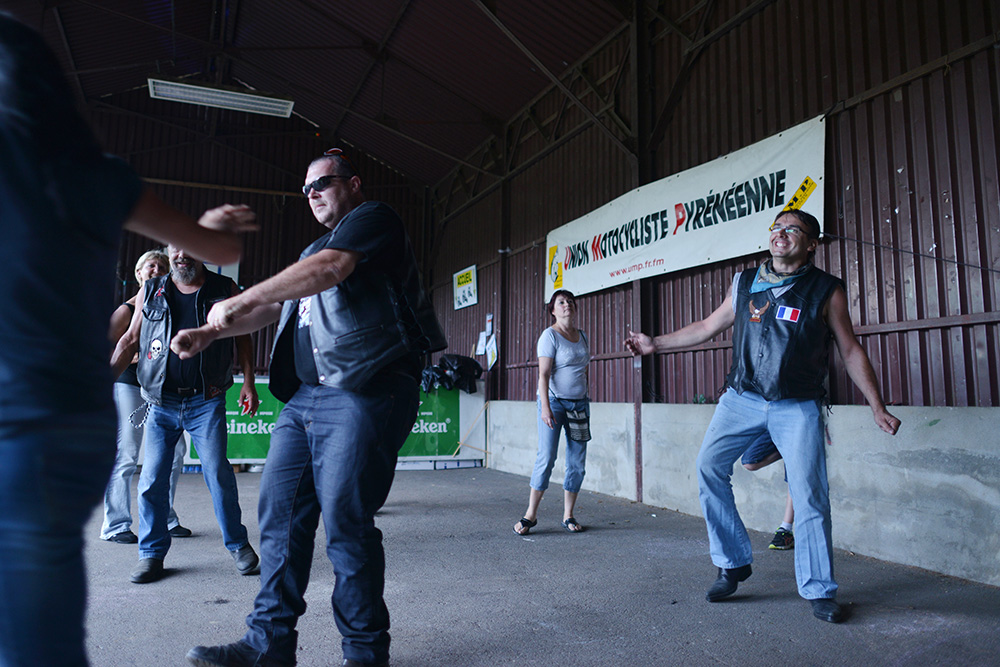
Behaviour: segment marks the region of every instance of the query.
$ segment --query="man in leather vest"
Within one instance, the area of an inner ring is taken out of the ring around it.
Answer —
[[[279,319],[270,369],[270,388],[275,396],[286,402],[273,432],[260,490],[261,588],[247,622],[249,630],[242,640],[225,646],[192,648],[187,658],[196,665],[295,665],[297,619],[305,610],[304,594],[309,577],[316,528],[322,515],[327,539],[326,549],[336,576],[332,600],[335,619],[342,636],[344,666],[389,664],[389,617],[383,597],[385,562],[381,535],[373,519],[389,493],[399,449],[415,423],[422,354],[446,347],[441,328],[420,283],[414,255],[401,220],[385,203],[365,201],[360,176],[340,149],[332,149],[310,163],[303,188],[316,220],[331,230],[303,251],[299,261],[275,276],[212,308],[207,326],[175,335],[171,347],[182,357],[199,350],[217,336],[251,331]]]
[[[656,338],[632,331],[624,344],[634,355],[673,350],[703,343],[733,326],[733,362],[727,384],[705,437],[697,462],[700,500],[707,525],[713,562],[719,569],[719,576],[706,595],[710,603],[726,598],[751,574],[752,553],[747,532],[738,514],[730,482],[734,463],[756,437],[768,432],[785,462],[790,493],[795,507],[795,570],[800,596],[811,601],[814,616],[828,622],[841,622],[844,613],[835,599],[837,585],[833,577],[830,508],[821,410],[831,337],[842,356],[848,374],[867,399],[879,428],[894,436],[901,422],[886,410],[871,363],[854,335],[842,281],[814,267],[810,259],[819,242],[820,225],[814,216],[799,210],[782,211],[770,228],[769,250],[771,257],[756,270],[739,273],[722,305],[705,319]]]
[[[150,405],[145,427],[145,457],[138,485],[139,535],[139,563],[130,576],[132,583],[149,583],[163,577],[163,562],[171,542],[168,524],[170,476],[174,450],[185,429],[191,434],[213,502],[214,510],[227,550],[232,554],[241,575],[255,573],[259,559],[248,541],[247,530],[242,523],[236,478],[226,456],[227,438],[225,407],[226,390],[233,384],[233,343],[229,338],[216,341],[197,356],[182,360],[169,350],[170,336],[181,329],[202,325],[212,305],[240,292],[232,279],[205,270],[203,263],[176,246],[168,246],[171,273],[148,280],[136,295],[137,307],[128,330],[120,339],[111,361],[116,371],[127,364],[137,349],[139,353],[138,375],[142,396]],[[246,335],[235,338],[244,381],[239,402],[254,413],[259,403],[256,392],[250,337]]]

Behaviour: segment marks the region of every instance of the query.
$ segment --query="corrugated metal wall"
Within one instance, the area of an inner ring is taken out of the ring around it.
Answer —
[[[726,154],[821,113],[828,114],[825,224],[831,238],[818,252],[817,263],[846,279],[852,317],[889,401],[914,405],[1000,405],[1000,308],[1000,127],[999,9],[993,0],[842,0],[835,2],[724,0],[712,4],[689,0],[662,4],[657,10],[689,35],[683,39],[657,15],[649,14],[653,120],[670,98],[678,102],[653,155],[653,178],[660,178]],[[493,376],[493,397],[528,400],[535,391],[534,343],[548,319],[541,306],[545,234],[637,186],[636,167],[621,145],[641,146],[648,137],[633,137],[636,106],[628,30],[619,30],[563,75],[568,86],[606,125],[599,129],[554,86],[509,123],[502,144],[491,148],[503,159],[504,183],[483,195],[456,178],[451,188],[480,198],[465,203],[417,188],[404,176],[355,151],[369,197],[387,201],[400,211],[423,263],[454,352],[469,354],[491,312],[501,338],[501,366]],[[174,104],[170,123],[151,122],[142,112],[155,102],[139,90],[91,105],[90,114],[106,147],[125,156],[167,201],[193,215],[225,201],[247,202],[257,210],[263,230],[249,239],[239,281],[248,286],[279,271],[321,232],[298,193],[307,161],[329,146],[305,121],[283,122]],[[632,401],[631,364],[620,347],[629,326],[662,333],[705,315],[721,300],[732,272],[757,260],[744,258],[644,281],[637,300],[630,284],[581,298],[581,311],[596,357],[590,371],[596,401]],[[698,350],[659,357],[649,364],[643,379],[645,400],[686,402],[717,394],[731,358],[724,337]],[[480,304],[458,312],[451,307],[451,274],[471,264],[479,266]],[[152,244],[128,235],[121,251],[122,292],[128,295],[133,259]],[[834,402],[856,403],[862,400],[836,361],[830,382]],[[705,23],[705,42],[694,32],[707,5],[714,8]],[[258,366],[266,365],[269,336],[258,340]],[[693,63],[687,50],[706,44]]]
[[[851,312],[861,342],[871,358],[887,401],[912,405],[998,406],[1000,353],[1000,162],[1000,55],[1000,9],[990,0],[896,0],[819,3],[777,0],[710,42],[692,66],[673,118],[654,154],[655,179],[687,169],[757,141],[821,113],[828,113],[825,227],[830,237],[817,254],[817,265],[845,278]],[[547,320],[541,310],[543,249],[537,244],[547,233],[632,188],[629,163],[603,132],[590,128],[507,181],[511,253],[503,272],[504,301],[500,398],[525,400],[534,395],[534,341]],[[664,333],[707,315],[722,301],[734,271],[755,265],[760,257],[748,257],[643,281],[641,323],[648,333]],[[593,399],[601,401],[632,400],[630,362],[620,352],[625,329],[640,319],[631,309],[631,285],[581,298],[581,311],[596,357],[591,369]],[[657,357],[644,376],[644,400],[683,403],[716,397],[731,360],[727,335],[696,350]],[[444,233],[456,254],[440,253],[435,260],[435,302],[444,304],[445,277],[489,254],[471,235],[482,216],[469,209],[450,218]],[[661,110],[683,65],[687,42],[660,24],[651,31],[663,37],[653,42],[654,109]],[[482,328],[485,309],[440,310],[452,337],[466,346]],[[837,359],[829,382],[834,403],[863,403]],[[733,0],[718,3],[706,24],[708,34],[757,2]],[[694,26],[704,3],[668,3],[667,15]],[[586,63],[597,80],[621,60],[608,54],[614,45]],[[519,136],[525,153],[544,151],[544,141]],[[505,204],[500,196],[488,209],[502,218]],[[492,232],[488,244],[505,237],[502,230]],[[567,115],[566,129],[577,122]]]

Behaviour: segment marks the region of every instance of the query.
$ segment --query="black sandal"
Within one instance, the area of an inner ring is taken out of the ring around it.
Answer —
[[[523,532],[519,532],[516,527],[512,528],[514,533],[521,536],[529,534],[530,530],[537,525],[537,520],[533,521],[526,518],[522,517],[518,523],[522,526]]]
[[[561,522],[566,531],[572,533],[580,533],[584,531],[584,528],[572,517],[571,517]],[[576,528],[571,527],[575,526]]]

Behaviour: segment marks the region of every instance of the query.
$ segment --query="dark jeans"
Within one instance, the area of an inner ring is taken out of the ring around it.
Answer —
[[[191,435],[213,503],[213,508],[227,550],[235,552],[248,544],[247,530],[243,524],[236,478],[227,456],[227,437],[224,395],[205,400],[201,395],[185,398],[164,391],[161,405],[151,405],[145,427],[145,450],[143,468],[138,485],[139,537],[139,558],[164,559],[171,544],[168,528],[171,474],[176,447],[185,430]]]
[[[80,667],[87,664],[84,642],[84,619],[86,592],[83,554],[83,527],[103,495],[115,457],[116,418],[112,406],[105,412],[82,415],[62,415],[48,422],[0,424],[0,666],[9,667],[35,665]]]
[[[304,595],[308,584],[318,521],[322,513],[327,540],[326,551],[336,573],[332,602],[335,620],[341,634],[344,657],[366,663],[389,660],[389,616],[383,597],[385,563],[381,532],[375,527],[374,516],[386,500],[393,480],[398,452],[415,422],[418,403],[416,379],[394,374],[375,390],[361,394],[324,386],[303,385],[283,409],[274,430],[260,488],[259,521],[261,536],[261,588],[247,622],[249,629],[244,641],[273,659],[294,664],[297,639],[296,621],[305,611]]]

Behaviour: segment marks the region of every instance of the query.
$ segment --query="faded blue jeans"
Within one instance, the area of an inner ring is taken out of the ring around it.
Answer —
[[[145,403],[139,387],[124,383],[114,383],[114,396],[118,418],[118,432],[116,461],[104,495],[104,518],[100,538],[106,540],[119,533],[130,530],[132,524],[131,505],[131,481],[137,467],[139,451],[143,440],[144,427],[135,428],[130,416]],[[185,444],[183,439],[179,439],[174,455],[170,478],[169,494],[168,529],[178,526],[179,521],[173,508],[173,503],[177,482],[182,469]],[[134,419],[141,424],[141,412]]]
[[[172,464],[177,443],[186,429],[191,435],[213,503],[213,508],[227,549],[233,553],[248,544],[246,527],[242,524],[235,474],[226,456],[227,438],[224,395],[206,400],[201,394],[187,399],[165,391],[160,405],[151,405],[145,427],[145,457],[138,485],[139,533],[139,558],[164,559],[171,541],[167,526],[169,507],[169,488]]]
[[[385,501],[392,485],[398,453],[415,422],[418,404],[418,385],[414,378],[394,373],[363,394],[331,387],[302,385],[282,410],[275,427],[260,487],[259,516],[261,535],[261,588],[247,622],[249,629],[243,641],[276,661],[294,665],[297,641],[296,621],[305,611],[304,595],[309,581],[316,532],[321,514],[327,539],[326,552],[335,572],[335,583],[331,600],[345,658],[365,663],[387,662],[389,653],[389,615],[383,598],[385,563],[381,532],[375,527],[374,517]]]
[[[101,498],[114,457],[115,414],[110,405],[106,411],[81,415],[63,414],[47,422],[0,424],[0,665],[11,667],[42,665],[57,667],[79,667],[87,664],[84,641],[84,617],[86,602],[86,583],[83,555],[83,527]]]
[[[721,397],[704,439],[697,461],[700,499],[707,526],[712,560],[717,567],[732,569],[751,563],[753,559],[749,537],[736,508],[731,482],[734,464],[758,435],[768,432],[783,458],[795,513],[795,569],[799,594],[805,599],[834,598],[838,587],[833,577],[831,522],[823,423],[819,401],[794,399],[769,401],[750,391],[740,395],[730,387]]]
[[[541,402],[537,402],[538,451],[530,483],[531,488],[540,491],[547,490],[551,473],[558,453],[560,434],[565,430],[566,436],[565,474],[563,485],[565,491],[572,493],[579,493],[585,474],[587,443],[569,439],[569,429],[566,417],[566,410],[585,411],[589,420],[590,414],[590,403],[588,398],[573,400],[558,399],[550,396],[550,406],[555,422],[555,428],[550,428],[541,420]]]

